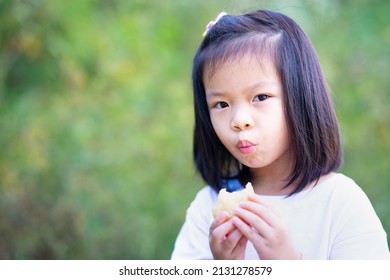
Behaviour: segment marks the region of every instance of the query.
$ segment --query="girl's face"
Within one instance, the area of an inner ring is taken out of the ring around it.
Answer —
[[[211,73],[206,70],[203,78],[210,115],[212,124],[220,140],[234,157],[243,164],[264,174],[274,175],[289,174],[290,168],[290,157],[288,151],[288,135],[283,106],[283,98],[282,85],[273,62],[265,58],[261,64],[256,60],[256,56],[247,55],[237,61],[231,60],[218,67],[215,72]]]

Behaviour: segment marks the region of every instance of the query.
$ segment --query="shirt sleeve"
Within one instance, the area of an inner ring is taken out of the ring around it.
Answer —
[[[206,187],[199,191],[194,200],[190,205],[186,213],[185,221],[179,233],[175,243],[174,249],[171,256],[171,259],[177,259],[181,260],[188,259],[213,259],[213,257],[209,245],[209,230],[212,220],[212,207],[213,207],[216,195],[214,191],[209,187]]]
[[[334,236],[334,240],[331,251],[330,259],[346,259],[350,260],[357,259],[389,259],[389,250],[387,242],[387,237],[382,225],[371,203],[365,193],[351,180],[351,185],[339,188],[337,203],[338,204],[336,216],[337,218],[333,226]]]

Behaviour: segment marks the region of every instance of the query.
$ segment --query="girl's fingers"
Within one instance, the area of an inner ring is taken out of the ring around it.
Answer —
[[[221,224],[228,220],[229,218],[229,214],[225,211],[224,211],[221,213],[216,217],[215,218],[211,225],[212,226],[216,227]]]
[[[237,227],[247,238],[252,240],[255,234],[260,237],[265,238],[272,234],[272,227],[264,220],[258,216],[254,213],[242,208],[238,208],[236,211],[236,217],[232,221],[233,225]]]
[[[240,207],[236,209],[236,215],[242,215],[247,214],[244,219],[248,222],[251,223],[251,221],[255,222],[255,220],[260,218],[260,219],[266,223],[271,226],[274,226],[275,222],[278,218],[278,217],[267,208],[254,202],[245,202],[241,204],[240,203]]]
[[[271,226],[275,226],[281,218],[281,217],[278,213],[272,206],[267,203],[266,203],[257,195],[252,195],[254,196],[250,196],[249,201],[244,202],[240,204],[240,207],[249,211],[253,213],[259,217]]]
[[[232,248],[232,252],[233,251],[238,247],[240,246],[239,242],[241,241],[244,236],[244,240],[246,239],[242,232],[240,232],[236,227],[232,232],[227,235],[225,240],[227,247]],[[232,223],[231,223],[232,225],[234,224]]]
[[[273,239],[275,232],[284,231],[285,229],[285,224],[284,220],[271,209],[269,205],[265,206],[255,195],[255,202],[253,200],[241,203],[239,208],[237,208],[235,214],[245,223],[249,226],[246,231],[247,234],[253,235],[254,229],[256,233],[262,237],[262,238]]]
[[[209,239],[210,245],[213,255],[215,259],[240,259],[244,258],[246,245],[248,239],[237,229],[228,215],[222,215],[222,214],[214,220],[210,228],[210,234]]]
[[[250,225],[249,225],[242,220],[237,216],[232,219],[233,224],[235,225],[240,232],[244,235],[246,239],[251,241],[254,244],[262,244],[265,238]]]
[[[281,216],[275,213],[272,207],[264,203],[258,196],[253,195],[248,202],[241,203],[235,212],[235,216],[232,220],[232,224],[249,240],[252,242],[257,252],[261,258],[268,259],[273,259],[278,258],[287,259],[291,258],[294,259],[298,256],[290,237],[287,224]]]
[[[210,227],[210,233],[217,227],[222,224],[226,221],[227,221],[229,217],[227,212],[224,211],[216,217],[212,223]]]
[[[236,251],[245,251],[247,242],[248,240],[246,236],[242,233],[240,231],[241,237],[237,243],[234,249]]]
[[[252,201],[260,205],[262,205],[268,209],[269,209],[273,212],[279,216],[281,216],[280,215],[275,207],[269,203],[265,201],[264,200],[260,195],[254,194],[250,194],[248,198],[249,201]]]
[[[225,241],[223,240],[227,238],[225,237],[230,234],[235,228],[232,222],[230,220],[229,222],[229,217],[227,213],[223,212],[214,220],[210,227],[210,235],[209,233],[210,240],[213,239],[219,242]]]

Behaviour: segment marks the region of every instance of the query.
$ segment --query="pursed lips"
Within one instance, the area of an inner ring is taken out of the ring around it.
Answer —
[[[241,153],[246,154],[252,153],[256,148],[256,144],[253,143],[249,141],[245,140],[240,140],[239,142],[238,140],[237,146]]]

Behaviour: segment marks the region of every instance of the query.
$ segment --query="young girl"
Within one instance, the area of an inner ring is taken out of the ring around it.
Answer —
[[[389,259],[389,251],[385,232],[369,200],[362,190],[348,177],[336,172],[342,162],[342,151],[337,123],[328,88],[322,73],[315,51],[306,35],[294,21],[283,14],[267,11],[255,11],[238,16],[222,14],[207,26],[205,36],[195,56],[192,73],[195,110],[194,158],[197,169],[208,185],[199,191],[187,211],[186,219],[176,241],[172,259]],[[247,182],[252,183],[256,193],[238,207],[232,219],[224,212],[213,220],[212,213],[219,189],[225,188],[230,192],[242,189]]]

